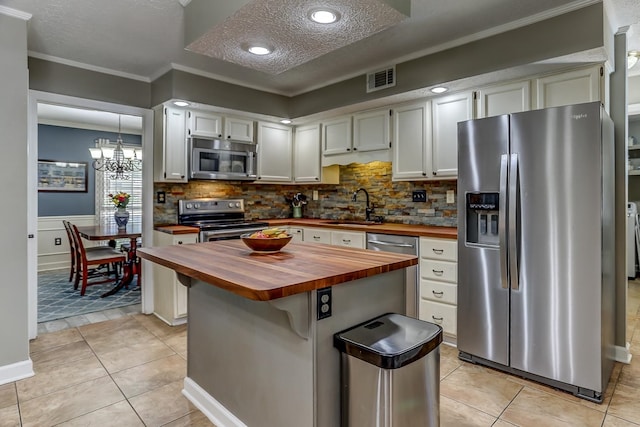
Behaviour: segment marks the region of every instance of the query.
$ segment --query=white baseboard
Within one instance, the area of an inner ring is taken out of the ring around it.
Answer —
[[[248,427],[243,422],[236,417],[219,402],[210,395],[189,377],[184,378],[184,388],[181,393],[195,406],[214,424],[219,427]]]
[[[615,346],[615,349],[614,360],[622,363],[629,364],[631,363],[632,355],[630,351],[630,344],[627,342],[625,347],[617,346]]]
[[[168,325],[171,326],[176,326],[184,324],[188,323],[187,322],[187,317],[176,319],[172,322],[166,319],[162,316],[156,312],[151,313]]]
[[[30,358],[24,361],[14,363],[9,365],[0,366],[0,385],[5,384],[16,381],[33,376],[34,376],[33,365]]]

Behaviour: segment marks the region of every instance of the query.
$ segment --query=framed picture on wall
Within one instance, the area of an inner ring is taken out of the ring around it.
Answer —
[[[88,170],[88,162],[70,162],[47,160],[38,160],[38,192],[87,192]]]

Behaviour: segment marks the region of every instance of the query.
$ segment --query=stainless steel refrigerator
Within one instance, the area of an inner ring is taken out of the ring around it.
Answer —
[[[460,359],[489,366],[551,385],[592,401],[601,402],[613,366],[614,312],[614,188],[613,123],[599,103],[595,102],[466,121],[458,124],[459,164],[458,189],[458,349]]]

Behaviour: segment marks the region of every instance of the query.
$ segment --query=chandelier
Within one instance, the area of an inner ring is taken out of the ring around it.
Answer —
[[[123,141],[121,135],[121,116],[118,114],[118,135],[114,146],[109,139],[103,138],[99,138],[95,140],[97,147],[89,148],[93,162],[93,168],[98,171],[103,171],[110,174],[110,178],[126,180],[130,179],[132,172],[141,170],[142,150],[128,147],[123,147]]]

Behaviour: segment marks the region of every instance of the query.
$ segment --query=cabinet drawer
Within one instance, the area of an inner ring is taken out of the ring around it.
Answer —
[[[331,244],[331,230],[325,230],[309,228],[305,228],[303,232],[303,241],[308,242],[318,243]]]
[[[457,261],[457,240],[425,238],[420,238],[420,255],[422,258],[435,259],[439,259],[451,261]]]
[[[439,282],[422,279],[420,281],[420,298],[456,305],[457,303],[457,284]]]
[[[331,244],[335,245],[351,247],[356,248],[365,248],[365,237],[364,233],[344,232],[339,232],[331,231]]]
[[[429,301],[423,299],[420,301],[419,312],[419,319],[439,325],[443,328],[444,333],[451,335],[457,335],[457,308],[456,306]]]
[[[198,239],[198,234],[185,234],[181,235],[173,235],[173,244],[176,245],[185,244],[196,243]]]
[[[443,281],[454,283],[457,283],[457,263],[446,261],[437,261],[425,259],[420,259],[420,274],[421,278],[430,280]]]

